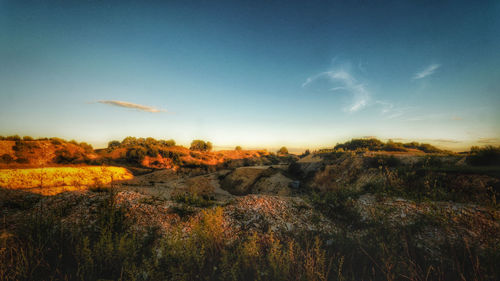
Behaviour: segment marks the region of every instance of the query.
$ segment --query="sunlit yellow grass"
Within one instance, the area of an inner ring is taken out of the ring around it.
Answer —
[[[132,179],[133,175],[127,170],[121,167],[114,167],[105,166],[101,167],[56,167],[25,169],[0,169],[0,187],[15,189],[29,189],[30,192],[40,193],[46,195],[50,195],[59,193],[65,191],[77,190],[84,189],[91,186],[103,186],[115,181]]]

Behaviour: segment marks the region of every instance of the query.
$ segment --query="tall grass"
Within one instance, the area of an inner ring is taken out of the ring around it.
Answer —
[[[105,191],[109,193],[96,210],[97,218],[93,224],[85,222],[69,224],[62,219],[65,214],[64,206],[56,210],[43,208],[41,204],[14,229],[2,229],[0,237],[0,280],[203,280],[327,280],[329,270],[326,255],[320,240],[301,244],[292,239],[281,240],[272,233],[262,234],[243,234],[234,238],[225,220],[222,208],[208,209],[172,230],[168,235],[160,237],[154,227],[147,230],[138,232],[133,229],[133,222],[127,217],[125,209],[116,205],[113,191]]]
[[[341,198],[350,198],[352,194],[337,193],[317,198],[319,206],[332,205],[325,214],[345,223],[345,228],[335,234],[324,234],[318,237],[313,233],[293,233],[290,237],[270,232],[236,232],[230,225],[222,207],[206,209],[173,227],[167,234],[161,236],[154,226],[138,231],[124,208],[116,204],[114,190],[107,190],[100,200],[91,223],[87,221],[71,223],[64,219],[67,211],[65,206],[50,209],[40,204],[14,228],[5,226],[0,231],[0,280],[266,280],[497,280],[500,275],[497,263],[500,258],[500,245],[492,245],[486,249],[463,242],[445,241],[430,252],[415,237],[422,235],[438,222],[421,219],[410,225],[396,227],[381,219],[363,226],[364,235],[352,235],[347,219],[358,220],[349,203],[342,203]]]

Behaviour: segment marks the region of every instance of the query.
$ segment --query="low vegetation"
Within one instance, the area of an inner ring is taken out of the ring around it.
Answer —
[[[193,140],[191,143],[190,149],[192,150],[205,151],[211,151],[213,147],[212,143],[210,142],[206,142],[202,140]]]
[[[475,166],[494,166],[492,165],[500,166],[500,147],[488,146],[482,147],[473,146],[470,151],[470,155],[467,158],[467,162]]]
[[[157,171],[135,177],[133,181],[107,188],[112,181],[133,179],[125,168],[105,166],[98,167],[84,166],[0,170],[0,209],[4,219],[0,223],[0,280],[499,280],[500,251],[498,217],[500,189],[499,147],[472,148],[467,154],[450,154],[427,144],[384,142],[374,139],[355,139],[320,152],[306,152],[299,157],[288,153],[284,146],[277,154],[240,149],[211,152],[211,143],[199,140],[194,142],[191,150],[177,145],[172,141],[128,137],[122,141],[111,141],[106,149],[97,152],[102,159],[111,159],[123,165],[155,165],[152,161],[176,161],[178,171]],[[37,145],[50,142],[53,146],[76,145],[85,153],[85,145],[53,139],[38,141],[12,136],[9,141],[17,151],[37,151]],[[70,155],[54,150],[54,156],[61,162],[73,162]],[[50,195],[69,190],[71,186],[85,186],[85,192]],[[17,155],[1,156],[1,162],[17,162]],[[55,187],[64,187],[56,192],[41,192]],[[199,168],[205,163],[213,165],[211,170]],[[247,192],[230,192],[243,187]]]
[[[283,147],[280,148],[277,152],[278,155],[288,155],[289,153],[287,148],[283,146]]]
[[[95,223],[90,225],[86,222],[69,226],[62,225],[60,214],[38,209],[24,219],[13,232],[4,232],[0,237],[0,280],[194,280],[288,280],[297,278],[301,280],[327,280],[330,269],[329,261],[320,240],[307,240],[303,243],[288,239],[280,239],[271,232],[263,235],[255,233],[243,235],[234,240],[229,237],[221,208],[202,211],[200,215],[192,218],[172,231],[169,236],[159,236],[154,227],[139,233],[133,231],[133,222],[127,218],[125,209],[116,205],[111,190],[107,199],[100,203]],[[187,237],[184,226],[188,226],[189,232]]]
[[[412,142],[408,143],[394,142],[390,140],[385,143],[375,138],[364,138],[362,139],[353,139],[342,144],[337,144],[334,148],[334,150],[349,151],[377,151],[400,152],[407,152],[411,149],[417,150],[426,153],[440,153],[445,152],[429,144],[424,143]]]
[[[104,186],[109,184],[114,181],[127,180],[133,177],[131,173],[124,168],[120,167],[111,167],[104,166],[100,167],[55,167],[24,169],[0,169],[0,187],[12,189],[30,189],[33,191],[44,194],[48,193],[52,194],[56,190],[64,191],[63,190],[97,186]],[[63,189],[55,189],[53,188],[63,187]]]
[[[46,165],[71,164],[88,164],[95,157],[93,148],[90,144],[83,142],[78,142],[74,140],[68,141],[58,138],[46,138],[34,139],[28,136],[21,138],[17,136],[10,136],[8,137],[0,137],[0,141],[4,141],[0,147],[1,154],[0,159],[0,165],[17,165],[23,167],[37,167]]]

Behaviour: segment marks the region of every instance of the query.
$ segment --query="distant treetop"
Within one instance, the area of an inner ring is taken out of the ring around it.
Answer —
[[[202,140],[193,140],[191,143],[190,150],[207,151],[208,151],[212,150],[213,146],[211,142],[206,142]]]
[[[277,151],[278,155],[288,155],[289,153],[287,148],[283,146],[284,147],[282,147]]]
[[[404,152],[410,149],[417,149],[426,153],[438,153],[444,151],[432,145],[425,143],[412,142],[408,143],[396,142],[390,140],[385,143],[375,138],[368,138],[364,139],[353,139],[342,144],[337,144],[333,149],[339,151],[364,151],[362,150],[371,151],[400,151]]]

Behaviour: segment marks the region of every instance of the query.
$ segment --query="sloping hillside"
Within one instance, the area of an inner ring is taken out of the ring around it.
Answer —
[[[34,140],[0,140],[0,167],[36,167],[63,164],[80,164],[88,162],[97,157],[91,146],[85,143],[78,143],[74,141],[69,142],[55,138],[50,139]]]

